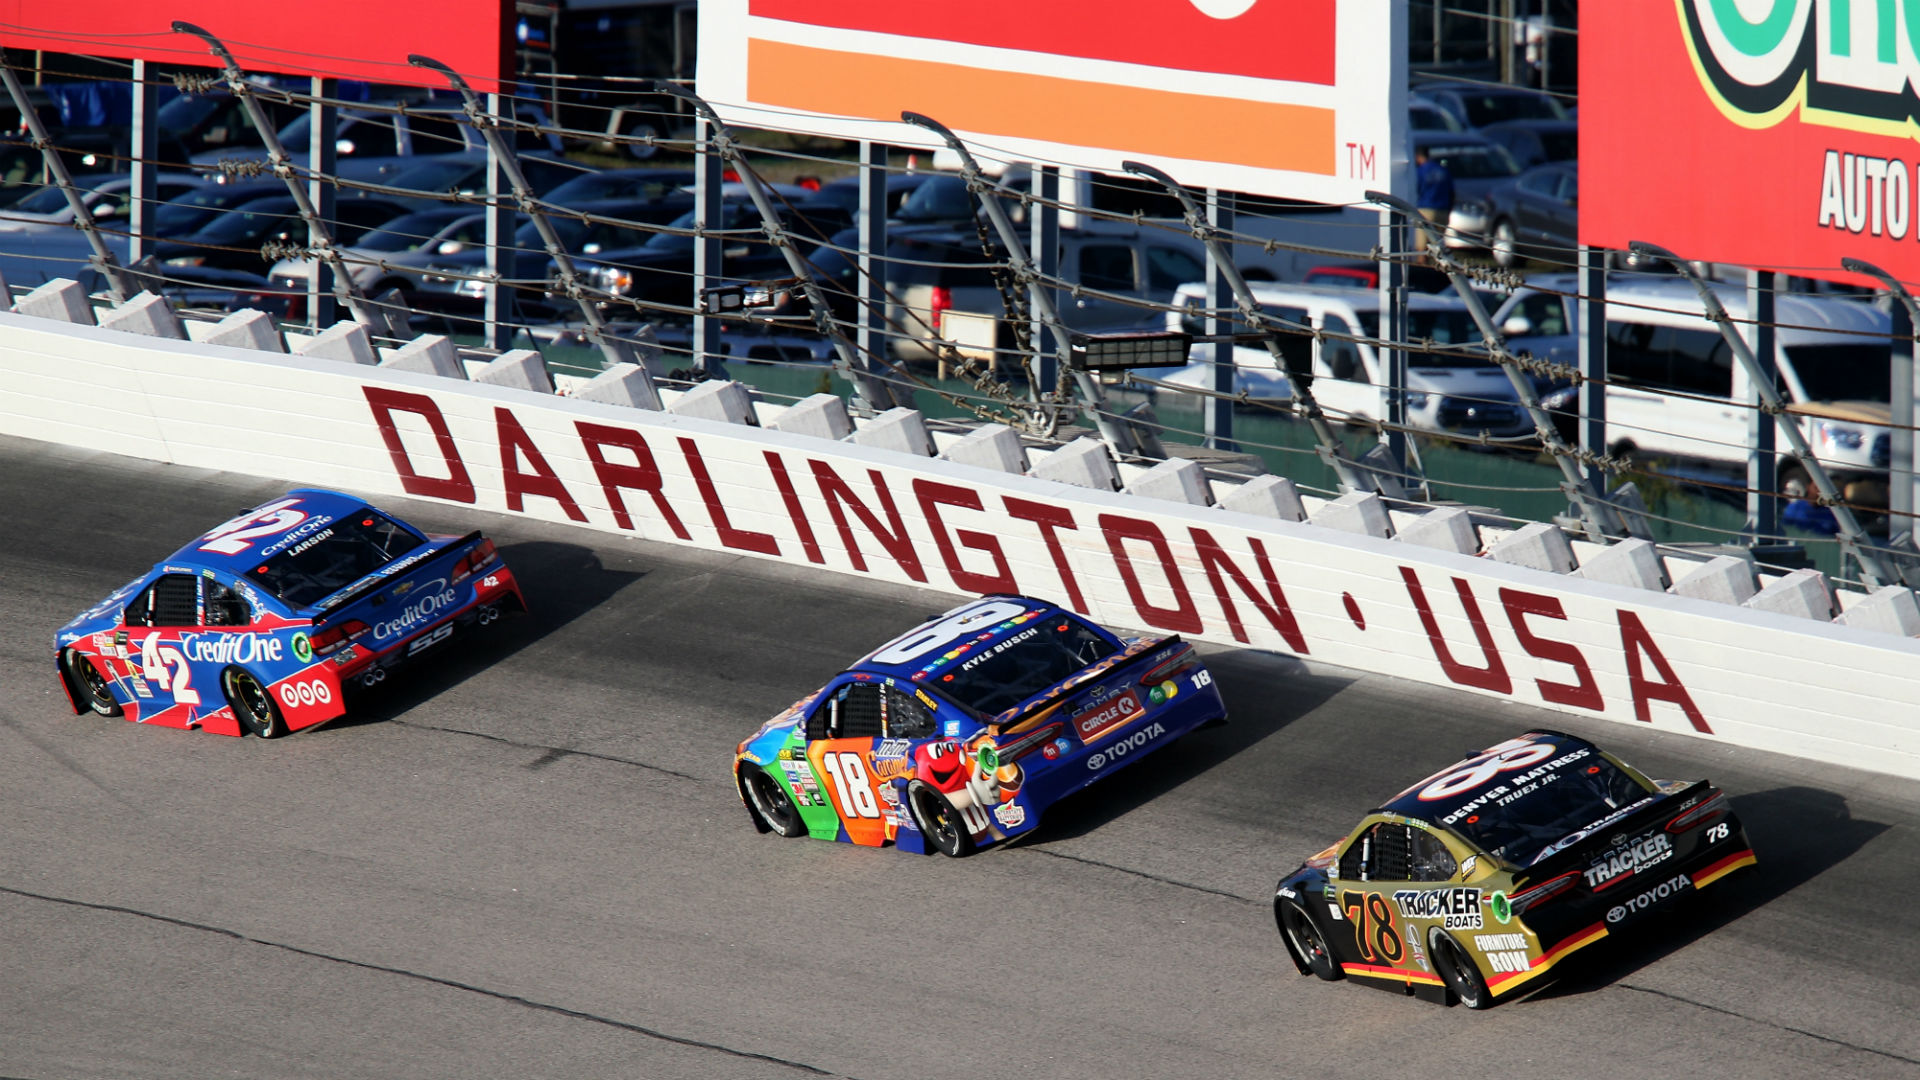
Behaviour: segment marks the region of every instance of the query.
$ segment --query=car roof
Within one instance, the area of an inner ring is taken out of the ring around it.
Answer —
[[[1249,282],[1250,287],[1256,301],[1263,305],[1280,304],[1295,306],[1317,302],[1341,302],[1357,312],[1378,311],[1380,294],[1375,290],[1336,285]],[[1460,296],[1410,291],[1406,295],[1411,310],[1465,309],[1465,303]],[[1204,294],[1204,283],[1185,283],[1176,291],[1175,306],[1183,304],[1188,297]]]
[[[938,667],[969,653],[986,649],[1016,634],[1020,627],[1051,616],[1062,611],[1057,605],[1030,597],[1011,595],[997,595],[986,597],[935,616],[878,647],[846,670],[853,672],[866,672],[906,681],[933,674]],[[983,606],[992,601],[1011,601],[1025,606],[1026,611],[1022,614],[991,623],[983,621],[979,630],[968,636],[950,638],[936,644],[945,646],[913,654],[912,659],[890,663],[877,658],[909,639],[922,628],[958,615],[970,607]]]
[[[1422,792],[1442,779],[1466,773],[1473,765],[1489,758],[1491,753],[1521,742],[1550,744],[1555,750],[1530,768],[1544,768],[1566,754],[1584,750],[1591,754],[1599,753],[1598,748],[1586,740],[1564,733],[1536,729],[1494,747],[1470,754],[1410,786],[1380,807],[1379,811],[1435,823],[1474,800],[1492,784],[1512,779],[1528,770],[1503,771],[1485,768],[1485,778],[1480,782],[1465,786],[1449,783],[1444,790],[1451,792],[1434,798],[1421,798]],[[1498,806],[1488,802],[1486,812],[1498,812]]]
[[[1859,336],[1890,333],[1891,317],[1867,300],[1782,293],[1775,296],[1775,320],[1780,341],[1785,345],[1848,342],[1876,344]],[[1608,276],[1607,300],[1621,304],[1631,304],[1659,315],[1675,314],[1700,319],[1703,328],[1713,328],[1705,320],[1705,308],[1694,285],[1684,277],[1650,277],[1637,275],[1627,278]],[[1744,286],[1712,281],[1715,294],[1733,319],[1744,319],[1748,310]],[[1570,294],[1580,291],[1577,274],[1552,274],[1529,279],[1528,286]]]
[[[287,531],[259,533],[256,543],[249,544],[236,555],[209,549],[204,546],[210,534],[225,527],[226,523],[215,526],[178,549],[158,566],[188,569],[196,571],[209,569],[239,577],[256,567],[265,553],[270,553],[275,539]],[[289,524],[288,529],[298,528],[317,519],[333,519],[368,506],[366,500],[339,492],[322,489],[303,488],[293,490],[236,515],[236,521],[289,499],[297,500],[297,505],[288,507],[302,514],[301,520]]]

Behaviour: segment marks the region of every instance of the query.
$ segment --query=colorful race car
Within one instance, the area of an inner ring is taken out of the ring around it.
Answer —
[[[1654,781],[1579,737],[1535,730],[1477,753],[1418,783],[1366,817],[1348,837],[1310,858],[1279,884],[1274,902],[1276,922],[1286,948],[1300,972],[1331,981],[1352,975],[1375,987],[1479,1009],[1531,987],[1569,955],[1640,922],[1756,860],[1725,794],[1706,781]]]
[[[1192,647],[1176,637],[1123,639],[1052,603],[998,594],[956,608],[889,642],[768,722],[738,747],[734,773],[738,789],[757,830],[853,843],[956,856],[1030,832],[1053,803],[1140,759],[1204,724],[1226,718],[1218,692]]]
[[[274,737],[342,716],[344,686],[376,684],[391,670],[450,637],[458,626],[492,622],[504,609],[525,610],[518,585],[490,542],[476,532],[459,537],[427,535],[347,494],[301,488],[244,513],[201,536],[57,631],[53,644],[59,674],[73,708],[162,726]]]

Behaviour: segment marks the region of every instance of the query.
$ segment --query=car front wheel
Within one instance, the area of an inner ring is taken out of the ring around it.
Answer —
[[[763,770],[755,769],[747,773],[745,783],[751,808],[756,818],[775,834],[782,837],[800,836],[805,831],[796,807],[779,782]]]
[[[231,668],[224,673],[222,682],[226,697],[236,717],[244,730],[262,738],[276,738],[287,733],[287,725],[271,695],[255,676],[243,669]]]
[[[77,649],[67,648],[62,655],[62,662],[71,681],[85,705],[98,715],[111,717],[122,715],[122,708],[113,697],[109,685],[88,657]]]
[[[1288,944],[1314,975],[1323,980],[1336,981],[1343,977],[1343,973],[1333,958],[1322,935],[1306,912],[1295,899],[1281,898],[1280,902],[1280,919]]]
[[[1429,932],[1429,949],[1439,973],[1458,1000],[1470,1009],[1485,1009],[1492,1005],[1493,997],[1477,966],[1455,939],[1436,926]]]

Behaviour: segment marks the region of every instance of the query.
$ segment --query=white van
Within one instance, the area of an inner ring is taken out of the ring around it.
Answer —
[[[1409,357],[1407,409],[1409,426],[1431,430],[1508,437],[1531,435],[1535,429],[1504,370],[1488,361],[1480,335],[1463,301],[1451,295],[1409,294],[1409,340],[1430,339],[1438,345],[1474,345],[1472,353],[1422,352]],[[1331,418],[1364,423],[1386,418],[1386,360],[1371,342],[1281,334],[1281,347],[1310,353],[1313,397]],[[1370,339],[1379,338],[1379,292],[1342,287],[1252,283],[1252,292],[1267,316],[1331,333]],[[1263,345],[1235,345],[1235,390],[1255,399],[1287,399],[1293,396],[1291,384]],[[1204,284],[1195,282],[1178,288],[1166,317],[1168,330],[1204,334]],[[1183,368],[1147,370],[1141,374],[1176,385],[1210,387],[1212,374],[1203,360]]]
[[[1608,280],[1608,382],[1606,405],[1609,449],[1645,457],[1664,456],[1740,467],[1748,460],[1749,378],[1706,313],[1695,287],[1684,279]],[[1779,294],[1775,302],[1776,350],[1783,396],[1817,456],[1853,501],[1885,505],[1890,433],[1889,315],[1860,300]],[[1578,329],[1577,279],[1573,274],[1535,277],[1494,315],[1511,347],[1573,363]],[[1779,468],[1780,492],[1792,498],[1806,497],[1811,487],[1801,464],[1783,455]],[[1716,284],[1718,299],[1736,321],[1748,317],[1745,289]],[[1775,443],[1783,453],[1789,445],[1782,434]]]

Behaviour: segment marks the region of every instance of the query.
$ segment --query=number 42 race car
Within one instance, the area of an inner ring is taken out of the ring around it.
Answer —
[[[1033,830],[1048,806],[1226,714],[1217,690],[1192,648],[1177,638],[1123,639],[1047,602],[1016,596],[991,596],[940,615],[884,645],[770,721],[738,746],[734,778],[756,828],[775,833],[958,856]]]
[[[1706,781],[1654,781],[1581,738],[1536,730],[1471,756],[1413,786],[1371,814],[1345,839],[1321,852],[1279,883],[1274,903],[1281,938],[1299,970],[1331,981],[1350,975],[1379,988],[1482,1009],[1536,981],[1573,953],[1652,916],[1756,860],[1725,794]]]
[[[476,532],[461,536],[428,536],[353,496],[302,488],[252,509],[200,537],[55,632],[54,649],[59,674],[73,708],[155,725],[272,737],[324,723],[343,714],[343,686],[381,682],[389,670],[449,638],[459,626],[491,622],[505,609],[525,610],[519,587],[490,542]]]

